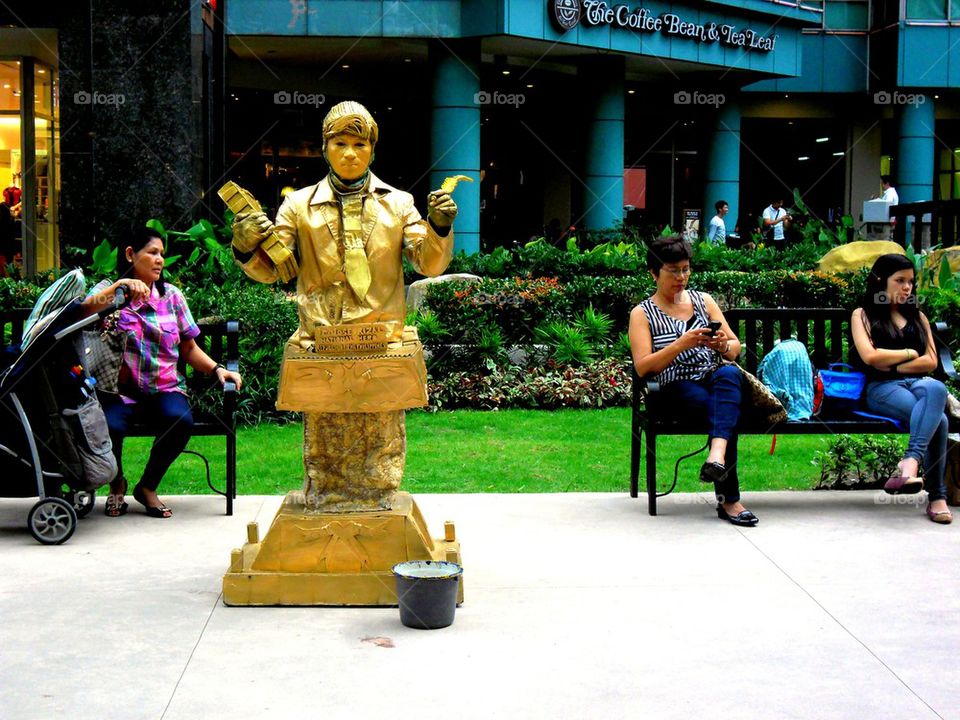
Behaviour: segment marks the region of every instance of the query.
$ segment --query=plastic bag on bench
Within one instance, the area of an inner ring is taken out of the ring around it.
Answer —
[[[786,339],[776,343],[769,353],[765,355],[758,368],[757,376],[784,405],[789,421],[809,420],[815,412],[815,396],[816,376],[806,346],[797,339]]]

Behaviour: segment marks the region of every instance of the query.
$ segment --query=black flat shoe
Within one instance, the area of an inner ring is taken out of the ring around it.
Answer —
[[[744,510],[734,516],[729,515],[724,509],[722,505],[717,505],[717,513],[719,518],[724,519],[737,526],[752,527],[758,524],[759,520],[750,510]]]
[[[699,478],[701,482],[708,483],[716,483],[724,481],[727,475],[727,469],[723,464],[715,462],[706,462],[701,466]]]
[[[154,506],[148,505],[139,482],[133,489],[133,496],[136,501],[143,505],[145,514],[150,517],[161,519],[166,519],[172,517],[172,511],[162,503],[158,506]]]

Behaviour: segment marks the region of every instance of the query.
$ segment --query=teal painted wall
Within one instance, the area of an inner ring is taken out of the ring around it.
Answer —
[[[960,87],[960,27],[956,26],[925,27],[911,26],[902,26],[900,31],[897,84],[902,87]]]
[[[459,37],[461,28],[461,0],[304,0],[298,4],[286,0],[228,0],[226,7],[226,28],[230,35],[285,35],[383,37]]]
[[[906,203],[933,200],[935,129],[935,106],[933,98],[920,95],[917,102],[897,107],[898,139],[896,165],[896,186],[901,203]]]
[[[681,15],[684,21],[728,23],[740,27],[750,27],[761,33],[776,32],[778,36],[776,49],[768,53],[725,47],[716,43],[704,43],[684,38],[671,38],[659,33],[637,33],[628,29],[586,25],[582,22],[571,30],[562,33],[555,28],[546,10],[545,0],[502,0],[504,9],[503,32],[509,35],[560,43],[730,67],[797,76],[800,70],[800,33],[797,25],[786,25],[781,18],[780,7],[764,2],[768,17],[723,11],[722,3],[709,3],[717,9],[704,7],[702,3],[681,3],[655,0],[627,3],[630,8],[642,5],[654,16],[671,12]],[[608,0],[610,6],[621,3]]]
[[[623,219],[624,172],[624,63],[621,57],[614,56],[606,58],[595,58],[581,64],[583,97],[589,113],[584,129],[587,141],[584,168],[584,181],[581,201],[583,210],[583,222],[590,231],[610,228]]]
[[[734,232],[739,215],[741,122],[741,111],[737,103],[733,102],[724,105],[718,113],[713,126],[704,187],[703,212],[700,229],[705,232],[715,212],[715,203],[720,199],[726,200],[729,206],[729,211],[725,219],[726,233]]]
[[[674,11],[686,21],[728,23],[740,28],[749,27],[764,35],[775,32],[778,36],[776,48],[770,53],[751,51],[683,38],[671,38],[659,33],[638,33],[630,29],[580,25],[564,33],[557,31],[549,17],[546,0],[303,0],[302,4],[283,0],[230,0],[227,4],[226,28],[230,35],[457,38],[500,34],[601,49],[793,76],[800,73],[801,49],[799,26],[811,26],[820,20],[818,14],[760,0],[750,0],[672,3],[667,0],[649,0],[628,3],[629,8],[644,6],[653,16]],[[745,1],[751,13],[741,12]],[[607,0],[610,7],[620,3]]]
[[[867,92],[869,75],[868,66],[868,41],[867,36],[811,34],[801,35],[802,74],[798,77],[765,80],[745,86],[743,91],[768,92],[823,92],[828,93]]]

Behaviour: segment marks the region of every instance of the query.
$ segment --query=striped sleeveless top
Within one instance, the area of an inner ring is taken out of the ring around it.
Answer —
[[[687,322],[679,320],[666,314],[649,298],[639,303],[649,323],[652,336],[652,351],[657,352],[678,339],[683,334],[691,329],[708,327],[709,318],[702,295],[695,290],[688,290],[694,309],[693,317]],[[651,379],[661,384],[665,384],[680,380],[700,380],[715,370],[720,364],[719,353],[705,346],[698,346],[683,351],[665,368]]]

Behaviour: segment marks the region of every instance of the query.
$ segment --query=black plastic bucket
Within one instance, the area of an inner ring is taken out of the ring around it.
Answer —
[[[436,629],[446,627],[452,624],[454,619],[460,577],[462,573],[462,567],[454,562],[417,560],[399,563],[392,568],[396,579],[396,593],[398,597],[401,623],[408,627],[423,629]]]

